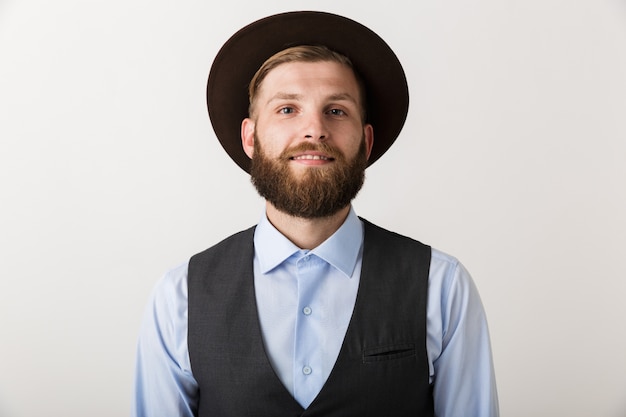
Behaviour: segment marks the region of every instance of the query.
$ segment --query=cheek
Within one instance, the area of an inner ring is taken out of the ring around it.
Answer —
[[[349,139],[342,142],[340,146],[346,155],[354,156],[358,153],[362,145],[365,140],[365,135],[363,129],[359,126],[358,128],[352,129],[348,132],[346,132],[344,137]]]
[[[277,157],[281,153],[285,146],[279,141],[275,139],[276,136],[270,132],[260,133],[262,132],[257,132],[255,139],[255,152],[257,152],[259,145],[262,149],[262,151],[265,156],[271,158]]]
[[[295,137],[292,129],[287,126],[275,126],[267,127],[266,128],[258,129],[256,132],[256,141],[260,141],[264,151],[268,155],[279,155],[283,150],[291,145]]]

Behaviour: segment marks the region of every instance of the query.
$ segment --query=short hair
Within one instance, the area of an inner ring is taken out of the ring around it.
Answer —
[[[263,81],[269,72],[284,63],[299,62],[336,62],[351,69],[356,79],[359,91],[362,120],[366,121],[366,93],[365,84],[348,57],[332,50],[325,46],[319,45],[302,45],[287,48],[278,52],[266,60],[257,71],[251,80],[248,88],[249,102],[249,115],[252,115],[253,111],[254,101]]]

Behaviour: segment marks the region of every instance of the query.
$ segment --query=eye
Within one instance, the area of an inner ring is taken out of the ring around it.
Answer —
[[[295,108],[287,107],[283,107],[279,109],[279,113],[282,114],[288,115],[289,114],[293,114],[295,110],[293,109]]]
[[[340,109],[331,109],[327,112],[331,115],[336,116],[345,116],[346,114],[346,112],[344,110]]]

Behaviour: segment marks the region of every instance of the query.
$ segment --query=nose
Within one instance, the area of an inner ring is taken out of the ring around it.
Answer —
[[[327,139],[328,135],[327,129],[325,124],[323,115],[316,114],[314,115],[310,115],[306,118],[306,122],[304,126],[304,138],[310,140],[322,140]]]

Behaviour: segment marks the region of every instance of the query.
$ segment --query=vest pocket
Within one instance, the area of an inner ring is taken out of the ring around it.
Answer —
[[[363,362],[366,363],[376,362],[407,357],[415,356],[416,352],[414,344],[399,344],[397,345],[390,345],[369,349],[363,350]]]

